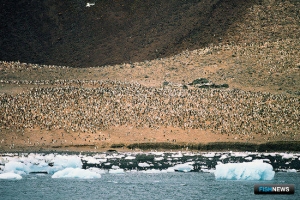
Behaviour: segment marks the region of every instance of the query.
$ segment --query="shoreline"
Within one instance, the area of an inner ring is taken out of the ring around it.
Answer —
[[[145,152],[160,151],[164,152],[181,151],[187,152],[191,151],[202,152],[218,152],[222,151],[251,152],[300,152],[300,141],[271,141],[273,142],[259,143],[228,142],[220,142],[198,143],[178,143],[178,144],[162,142],[152,143],[151,142],[145,143],[133,143],[125,145],[126,144],[112,144],[108,147],[102,148],[95,148],[95,145],[86,145],[52,146],[46,146],[42,147],[38,146],[32,147],[17,147],[13,149],[5,148],[0,148],[0,154],[11,153],[65,153],[69,154],[84,153],[94,153],[105,152],[109,153],[120,152]]]

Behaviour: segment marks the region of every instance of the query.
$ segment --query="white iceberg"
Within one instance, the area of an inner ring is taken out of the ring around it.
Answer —
[[[11,161],[7,163],[6,163],[4,168],[4,172],[11,172],[17,174],[25,174],[29,172],[31,167],[26,164],[19,162],[15,161]]]
[[[52,176],[52,178],[75,178],[86,179],[101,178],[101,175],[95,172],[88,170],[77,168],[66,168],[62,170],[54,173]]]
[[[243,163],[234,163],[220,164],[216,166],[215,177],[218,180],[271,180],[274,178],[275,172],[274,173],[273,168],[271,164],[260,162],[245,162]]]
[[[192,166],[192,163],[185,163],[183,164],[178,164],[173,167],[169,167],[169,170],[173,169],[174,171],[185,172],[189,172],[195,168]]]
[[[13,172],[17,174],[26,174],[34,172],[40,172],[53,174],[54,173],[65,168],[71,167],[72,168],[82,168],[82,164],[81,159],[77,156],[63,156],[59,155],[55,156],[52,154],[53,155],[49,155],[43,159],[38,155],[35,157],[34,155],[30,155],[27,157],[22,157],[18,159],[11,159],[6,163],[3,171],[6,172]]]
[[[0,179],[22,179],[22,176],[18,174],[12,172],[8,172],[6,173],[0,174]]]

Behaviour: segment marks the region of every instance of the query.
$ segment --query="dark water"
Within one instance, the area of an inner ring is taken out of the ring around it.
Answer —
[[[23,199],[115,199],[123,199],[121,200],[131,199],[221,199],[300,199],[300,193],[299,189],[300,183],[300,173],[291,173],[279,172],[275,174],[274,180],[270,181],[232,181],[228,180],[224,181],[215,180],[214,174],[210,173],[191,172],[189,173],[167,173],[151,174],[129,172],[122,174],[102,174],[101,179],[52,179],[50,175],[35,175],[37,174],[24,175],[21,180],[0,180],[0,199],[4,200]],[[253,191],[254,183],[283,184],[295,184],[295,195],[255,195]]]

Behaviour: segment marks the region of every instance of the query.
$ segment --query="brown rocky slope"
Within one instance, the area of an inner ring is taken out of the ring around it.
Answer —
[[[139,1],[108,1],[96,2],[95,7],[85,8],[85,1],[78,1],[86,11],[77,13],[80,17],[72,18],[69,10],[82,8],[73,4],[58,7],[48,4],[48,14],[64,8],[69,17],[52,21],[61,28],[51,32],[48,25],[43,28],[46,34],[40,31],[25,32],[29,26],[23,26],[25,33],[23,39],[19,34],[18,25],[24,18],[17,17],[11,20],[16,26],[9,24],[0,30],[5,34],[12,33],[13,43],[9,40],[9,36],[1,37],[1,60],[22,60],[23,54],[26,62],[67,65],[74,67],[43,66],[16,62],[1,62],[0,70],[1,114],[1,150],[48,150],[62,148],[72,150],[117,147],[144,148],[178,148],[211,149],[210,141],[217,145],[213,149],[238,147],[244,150],[296,150],[299,146],[299,104],[300,78],[299,5],[298,1],[281,1],[251,1],[241,4],[237,1],[192,1],[171,1],[174,3],[146,3],[142,5]],[[228,84],[230,88],[212,89],[199,89],[187,84],[198,78],[205,78],[217,85]],[[102,9],[103,17],[107,20],[100,25],[106,24],[106,36],[94,34],[98,26],[90,22],[86,16],[98,16],[98,9]],[[108,109],[98,97],[102,92],[109,106],[117,106],[113,109]],[[39,21],[40,17],[47,18],[47,14],[39,15],[34,14],[33,19]],[[71,29],[65,29],[70,19],[75,20]],[[73,68],[77,66],[97,66],[103,66],[90,68]],[[255,146],[266,142],[276,142],[265,146]],[[32,4],[17,4],[25,9]],[[90,31],[75,28],[89,26]],[[91,42],[87,39],[83,41],[80,37],[96,39]],[[99,115],[106,123],[99,123]],[[234,142],[224,146],[221,142]],[[112,121],[105,119],[112,114]],[[132,22],[136,26],[127,29]],[[17,45],[21,39],[25,45]],[[37,42],[36,37],[46,43]],[[58,12],[58,17],[65,14]],[[156,24],[162,22],[161,28]],[[6,3],[12,7],[14,3]],[[104,112],[99,112],[99,106]]]

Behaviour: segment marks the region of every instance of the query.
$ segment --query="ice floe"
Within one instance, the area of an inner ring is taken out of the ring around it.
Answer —
[[[108,173],[113,174],[121,174],[125,173],[124,169],[112,169],[108,171],[110,172]]]
[[[145,167],[150,167],[150,165],[149,164],[144,162],[145,163],[139,163],[138,166],[140,167],[147,168]]]
[[[172,170],[173,169],[174,171],[185,172],[189,172],[195,168],[191,165],[194,163],[183,163],[185,164],[180,164],[173,166],[175,167],[171,167],[168,169]]]
[[[22,176],[18,174],[12,172],[8,172],[6,173],[0,174],[0,179],[22,179]]]
[[[273,168],[271,164],[260,162],[262,161],[258,161],[256,162],[232,163],[222,164],[216,166],[215,177],[216,179],[221,180],[272,180],[274,177],[275,171],[274,173]]]
[[[55,172],[52,176],[52,178],[75,178],[86,179],[101,178],[101,175],[93,171],[77,168],[65,168],[65,169]]]

